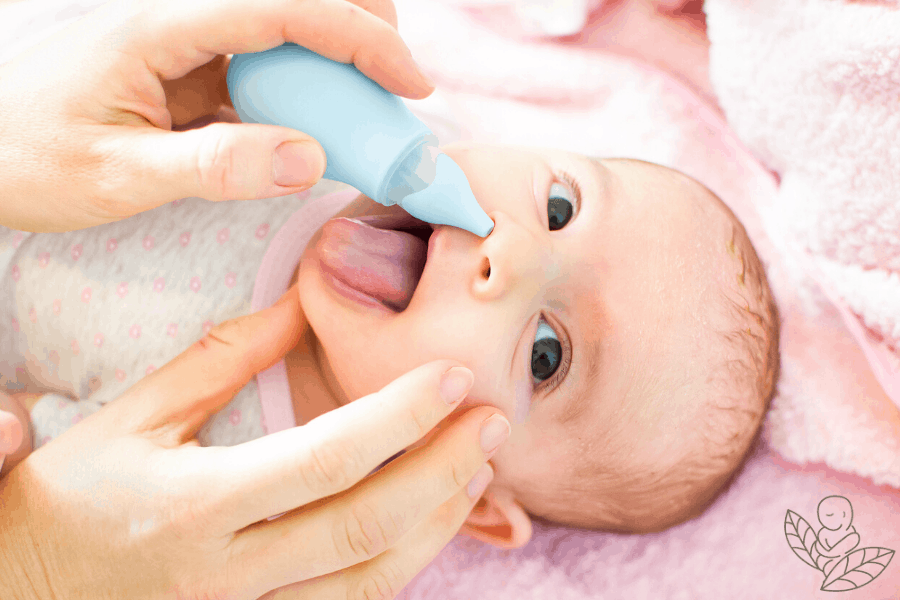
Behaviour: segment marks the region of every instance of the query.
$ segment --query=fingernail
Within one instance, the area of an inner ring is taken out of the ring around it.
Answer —
[[[482,426],[480,436],[481,446],[483,450],[489,457],[493,455],[494,451],[508,438],[510,431],[510,426],[507,420],[501,415],[495,414],[486,420]]]
[[[285,142],[277,147],[273,160],[274,178],[276,185],[289,186],[313,185],[322,175],[325,169],[321,150],[311,143],[297,142]]]
[[[467,493],[470,498],[474,499],[480,497],[483,493],[487,486],[492,481],[494,473],[488,464],[484,464],[470,481],[467,486]]]
[[[474,381],[474,375],[467,367],[453,367],[443,374],[440,385],[440,395],[448,405],[452,406],[462,400],[470,389]]]

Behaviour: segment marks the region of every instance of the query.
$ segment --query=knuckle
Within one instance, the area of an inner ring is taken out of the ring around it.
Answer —
[[[413,428],[413,433],[416,439],[420,439],[425,435],[433,428],[435,424],[430,422],[428,415],[418,410],[416,406],[408,408],[408,414],[407,423],[411,424]]]
[[[448,459],[448,464],[446,470],[450,475],[451,489],[459,489],[466,485],[475,474],[464,468],[459,462],[452,457]]]
[[[370,559],[380,554],[389,547],[390,538],[394,536],[390,529],[396,529],[392,519],[385,519],[372,505],[363,502],[353,504],[341,529],[341,545],[344,549],[345,558],[360,562]],[[385,527],[386,522],[391,524]]]
[[[307,461],[301,469],[304,482],[309,490],[319,497],[324,497],[344,490],[352,486],[355,481],[353,475],[358,471],[361,461],[348,443],[342,440],[335,440],[316,445],[310,448]]]
[[[393,600],[403,588],[405,580],[403,572],[394,561],[383,561],[379,564],[372,566],[366,573],[355,593],[351,595],[351,600]]]
[[[243,319],[236,318],[225,321],[214,326],[209,331],[200,342],[206,348],[222,345],[231,346],[248,335],[248,330],[247,325]]]
[[[228,128],[211,124],[201,130],[204,138],[199,146],[197,157],[197,179],[206,200],[218,201],[227,200],[239,196],[235,179],[239,172],[235,163],[235,155],[237,144],[233,132]]]

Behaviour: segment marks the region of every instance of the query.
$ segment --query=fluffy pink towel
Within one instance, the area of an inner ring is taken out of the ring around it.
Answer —
[[[900,265],[900,8],[896,1],[844,2],[840,1],[708,0],[706,10],[712,47],[710,76],[732,127],[753,152],[782,177],[779,193],[757,204],[771,237],[778,240],[782,258],[799,302],[789,307],[795,322],[788,325],[800,339],[788,339],[789,358],[780,397],[769,420],[776,445],[785,456],[796,461],[821,460],[834,467],[872,477],[875,482],[900,487],[900,363],[897,352],[900,335],[900,283],[896,272]],[[876,390],[855,353],[848,361],[840,325],[844,324],[864,352],[884,392]]]

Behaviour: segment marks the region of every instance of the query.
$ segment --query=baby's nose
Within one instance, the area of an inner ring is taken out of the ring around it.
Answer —
[[[474,293],[486,299],[496,299],[520,287],[525,291],[531,290],[532,296],[538,290],[547,276],[556,277],[558,270],[549,259],[548,251],[531,232],[501,211],[488,212],[495,225],[491,234],[483,240],[477,250],[477,268],[478,274],[474,287]]]

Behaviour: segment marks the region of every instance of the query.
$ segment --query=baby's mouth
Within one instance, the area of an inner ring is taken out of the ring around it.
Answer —
[[[409,305],[424,270],[427,256],[427,245],[433,230],[432,225],[399,211],[393,214],[369,215],[356,218],[339,218],[330,220],[323,226],[322,235],[318,243],[320,260],[323,270],[345,285],[396,312],[402,312]]]

